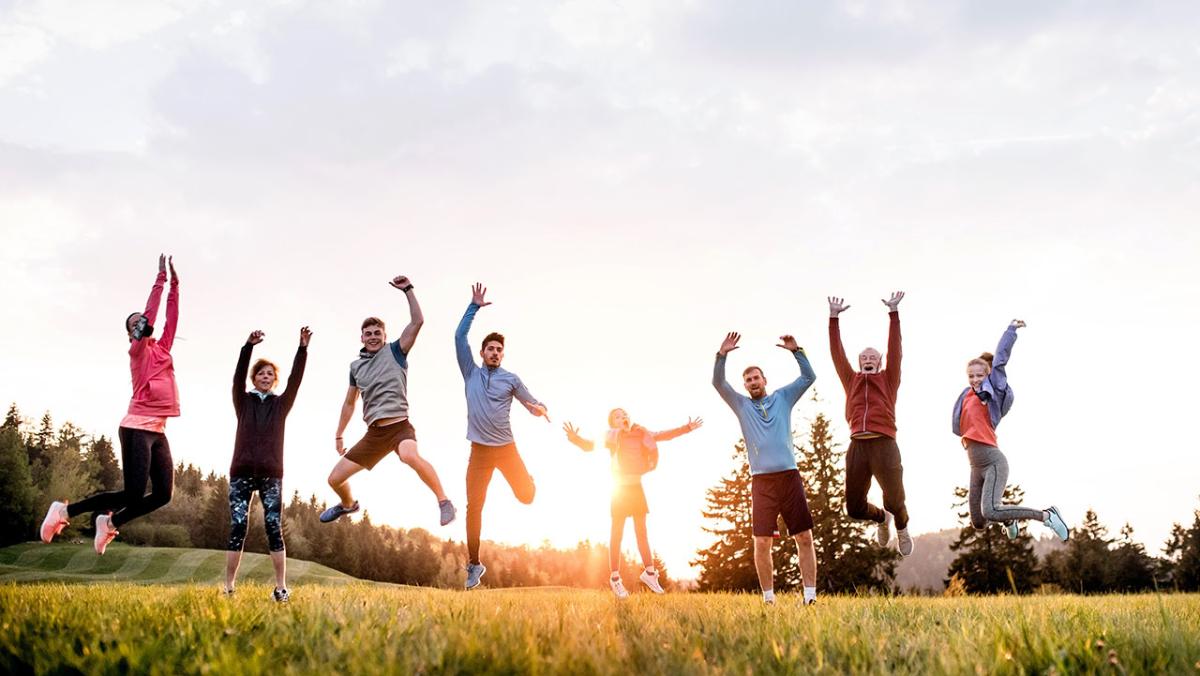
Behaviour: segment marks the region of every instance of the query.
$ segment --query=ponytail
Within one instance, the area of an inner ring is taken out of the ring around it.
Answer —
[[[967,363],[968,368],[974,365],[980,365],[984,367],[985,373],[989,374],[991,373],[994,356],[991,352],[984,352],[979,357],[969,360],[968,365]]]

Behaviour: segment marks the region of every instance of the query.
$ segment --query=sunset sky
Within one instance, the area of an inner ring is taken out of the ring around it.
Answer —
[[[146,302],[159,251],[173,254],[181,277],[181,322],[174,352],[183,413],[167,427],[176,460],[227,473],[235,424],[227,391],[239,348],[253,328],[268,334],[256,352],[289,367],[301,324],[313,327],[309,369],[287,429],[285,490],[332,500],[325,478],[336,459],[333,436],[363,316],[381,315],[395,338],[408,318],[403,295],[386,284],[397,273],[411,276],[427,319],[410,358],[409,398],[420,445],[465,516],[465,406],[452,336],[477,280],[490,288],[470,343],[497,329],[508,337],[505,362],[549,408],[553,425],[513,409],[518,445],[539,486],[534,505],[520,506],[497,476],[484,514],[484,538],[535,545],[607,540],[608,458],[567,444],[559,423],[568,419],[598,438],[614,405],[653,430],[704,417],[703,429],[663,445],[660,467],[646,478],[652,543],[675,575],[694,576],[687,562],[712,540],[701,529],[705,490],[733,468],[737,421],[709,384],[714,353],[727,330],[745,336],[728,367],[735,386],[745,364],[761,364],[773,389],[796,377],[795,363],[775,342],[793,333],[813,360],[821,402],[801,401],[795,427],[826,411],[845,443],[844,398],[829,357],[826,295],[844,296],[853,307],[841,318],[847,351],[886,346],[886,294],[903,289],[904,373],[897,414],[913,533],[955,526],[952,491],[969,476],[964,451],[950,432],[950,409],[965,383],[965,360],[993,347],[1010,319],[1026,319],[1009,371],[1018,402],[999,430],[1000,444],[1032,507],[1055,504],[1072,525],[1092,506],[1115,535],[1126,520],[1156,555],[1170,528],[1200,506],[1200,450],[1187,423],[1200,317],[1200,6],[1195,3],[736,2],[173,2],[0,1],[0,281],[8,317],[0,337],[0,401],[114,437],[130,395],[123,318]],[[411,470],[392,457],[352,483],[373,520],[463,540],[465,519],[439,529],[435,501]],[[358,414],[346,437],[364,431]]]

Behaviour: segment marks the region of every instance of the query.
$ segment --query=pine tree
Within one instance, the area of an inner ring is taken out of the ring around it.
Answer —
[[[0,429],[10,429],[19,433],[22,425],[22,419],[18,408],[15,402],[10,404],[10,407],[7,412],[3,423],[0,427]]]
[[[1185,528],[1179,523],[1174,524],[1171,537],[1164,549],[1167,559],[1166,571],[1170,577],[1171,584],[1180,591],[1200,591],[1200,510],[1195,510],[1193,523],[1190,528]]]
[[[1145,552],[1144,546],[1133,540],[1133,528],[1127,522],[1120,532],[1120,538],[1111,553],[1112,562],[1109,568],[1108,590],[1127,593],[1150,590],[1155,587],[1154,571],[1156,561]]]
[[[1037,559],[1033,551],[1033,539],[1024,528],[1015,540],[1008,540],[1003,525],[989,522],[983,529],[976,529],[971,525],[969,512],[966,508],[968,493],[967,488],[957,487],[954,492],[956,500],[954,507],[960,510],[958,516],[963,526],[957,539],[949,547],[958,554],[949,567],[947,585],[950,578],[957,577],[969,593],[980,594],[1014,591],[1027,594],[1040,582]],[[1002,499],[1005,504],[1020,504],[1025,493],[1018,485],[1009,485],[1005,489]]]
[[[207,494],[200,518],[193,521],[189,533],[190,540],[198,547],[212,549],[225,549],[228,543],[230,528],[229,483],[224,476],[218,477],[212,474],[205,480]]]
[[[122,486],[122,471],[117,462],[112,443],[107,437],[103,436],[90,442],[86,453],[85,460],[101,491],[116,491]]]
[[[1072,536],[1061,556],[1057,556],[1052,559],[1053,567],[1048,571],[1050,579],[1067,591],[1082,593],[1098,593],[1108,590],[1109,568],[1112,563],[1109,548],[1111,541],[1107,536],[1107,530],[1099,521],[1096,513],[1092,509],[1088,509],[1083,524],[1072,531]]]
[[[751,478],[744,440],[739,440],[734,449],[733,458],[738,464],[734,472],[707,491],[706,507],[702,514],[704,518],[715,521],[717,525],[704,527],[705,531],[716,536],[716,540],[709,548],[697,551],[698,557],[690,562],[701,567],[698,586],[701,591],[753,591],[759,588],[754,562],[754,548],[751,515]],[[776,572],[781,572],[777,565]]]
[[[866,523],[848,518],[845,510],[844,455],[830,433],[830,421],[822,411],[811,423],[807,447],[798,447],[800,457],[799,470],[805,478],[807,496],[814,523],[813,534],[817,557],[819,586],[825,591],[847,593],[872,589],[886,592],[892,587],[896,563],[901,556],[893,549],[880,547],[865,535]]]
[[[4,509],[0,509],[0,547],[36,537],[38,493],[34,486],[29,467],[26,448],[17,428],[9,425],[7,421],[0,429],[0,505],[4,505]]]
[[[70,423],[66,423],[57,438],[41,451],[39,459],[31,468],[34,484],[39,492],[39,504],[48,505],[54,500],[80,499],[96,491],[98,484],[81,451],[82,434],[79,429]],[[82,517],[72,520],[72,525],[63,533],[68,537],[75,534],[75,529],[88,526],[87,517]],[[37,434],[37,443],[41,443],[43,434]],[[49,419],[48,413],[43,419],[44,426]]]
[[[39,464],[44,464],[43,457],[52,444],[54,439],[53,420],[48,410],[43,415],[39,429],[32,437],[27,444],[29,457],[29,465],[36,468]]]

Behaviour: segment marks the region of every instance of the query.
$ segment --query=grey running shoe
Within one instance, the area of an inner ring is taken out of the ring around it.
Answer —
[[[897,529],[897,547],[902,556],[906,557],[911,555],[914,549],[914,542],[907,528]]]
[[[1005,528],[1005,532],[1009,540],[1016,540],[1019,536],[1019,523],[1017,520],[1013,520],[1006,523]]]
[[[273,592],[273,599],[278,603],[286,603],[290,601],[290,592],[285,588],[275,588]]]
[[[1043,522],[1045,526],[1049,528],[1064,542],[1068,540],[1069,536],[1069,530],[1056,507],[1052,506],[1047,509],[1048,516]]]
[[[445,526],[452,522],[456,517],[456,510],[450,500],[446,498],[446,500],[439,501],[440,515],[440,525]]]
[[[469,590],[479,586],[481,582],[481,578],[486,571],[486,567],[482,563],[476,564],[469,563],[466,568],[467,574],[465,588]]]
[[[329,523],[345,515],[357,512],[361,508],[357,500],[351,507],[347,508],[338,503],[327,509],[318,517],[321,523]]]
[[[883,522],[879,523],[877,531],[877,543],[882,547],[886,547],[891,539],[891,530],[894,519],[893,515],[885,510],[885,518]]]

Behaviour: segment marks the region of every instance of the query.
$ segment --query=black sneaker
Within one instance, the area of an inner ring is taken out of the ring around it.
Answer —
[[[278,603],[287,603],[290,599],[289,591],[285,588],[275,588],[273,592],[273,598]]]

